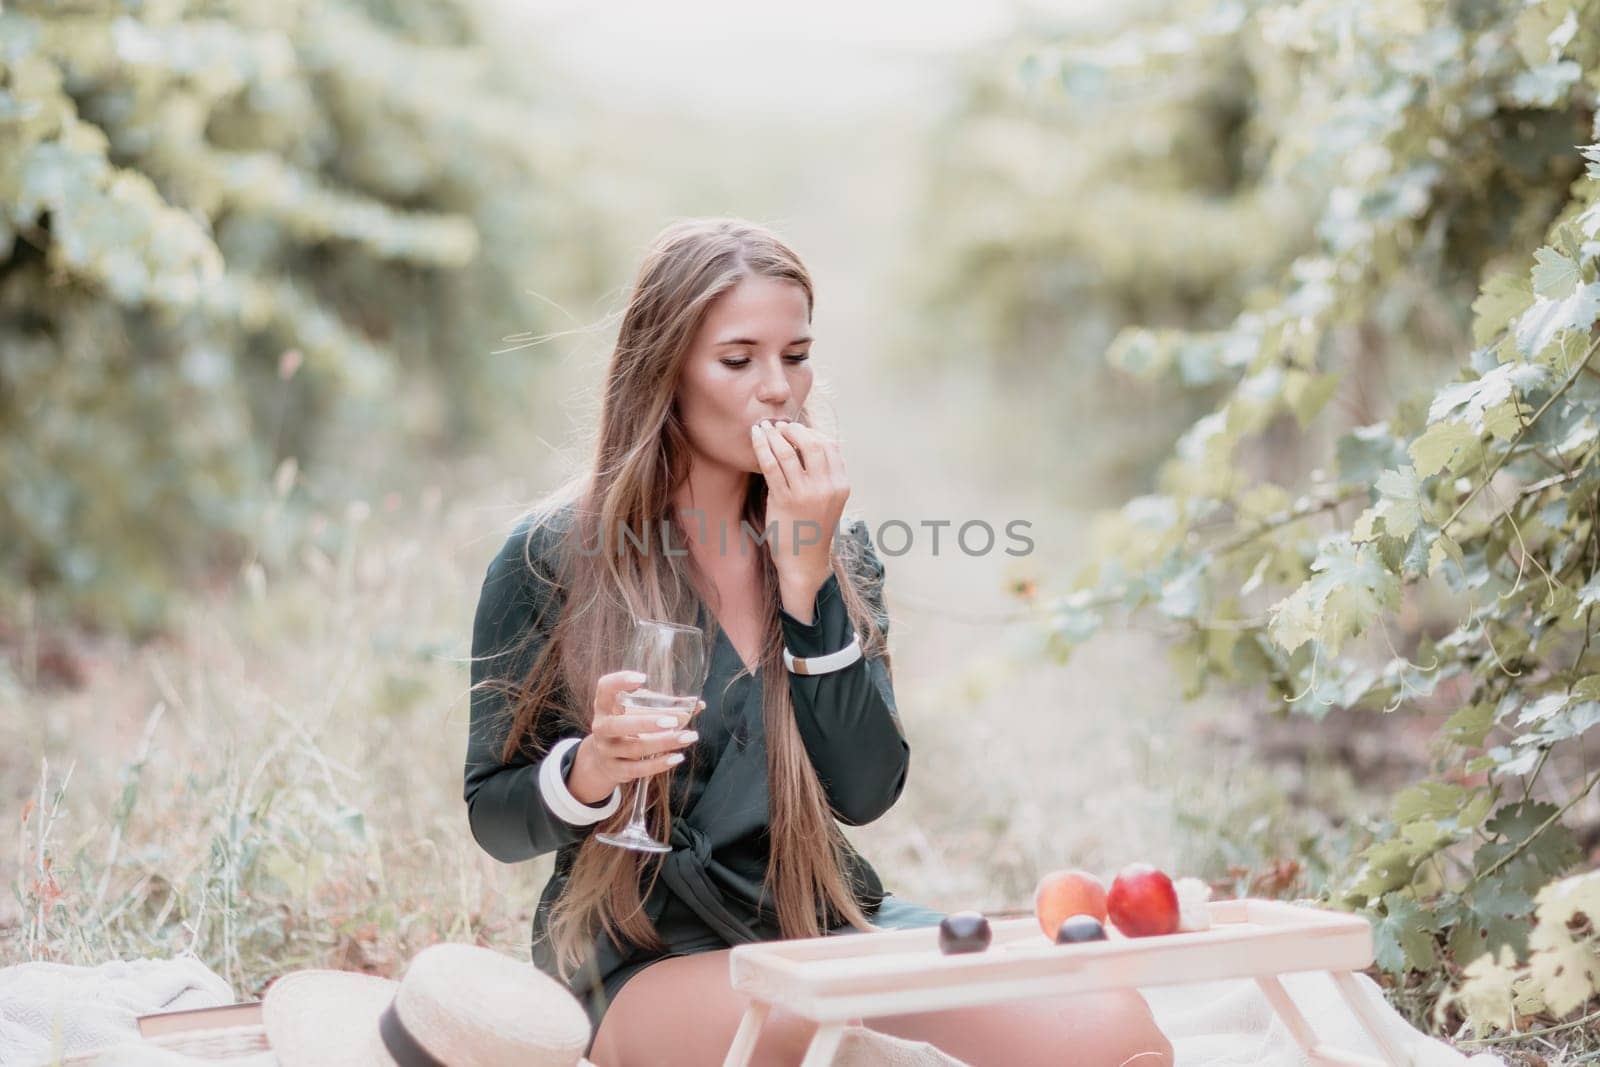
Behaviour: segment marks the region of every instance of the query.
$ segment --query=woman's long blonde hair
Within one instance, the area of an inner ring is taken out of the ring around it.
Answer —
[[[793,251],[764,227],[734,218],[678,221],[660,232],[641,264],[606,375],[592,466],[534,508],[538,512],[573,516],[559,532],[554,579],[564,606],[527,677],[516,680],[508,706],[512,721],[501,758],[509,762],[519,751],[540,758],[535,737],[554,735],[542,718],[552,714],[587,732],[597,677],[619,668],[634,615],[694,622],[699,589],[715,612],[715,592],[689,554],[661,550],[662,528],[681,536],[672,496],[688,476],[691,452],[673,397],[692,340],[711,303],[745,277],[755,275],[794,282],[805,291],[810,318],[814,292],[809,274]],[[864,930],[869,924],[844,875],[844,841],[794,721],[778,613],[779,587],[770,553],[761,551],[765,634],[760,653],[769,780],[770,854],[763,897],[774,901],[783,937],[819,936],[829,914]],[[660,870],[649,854],[607,846],[586,837],[549,916],[549,936],[563,978],[578,969],[598,929],[620,943],[658,950],[665,946],[641,906]],[[853,538],[835,535],[833,563],[844,603],[867,656],[887,652],[860,583],[866,579]],[[649,778],[649,825],[660,841],[671,833],[665,775]],[[766,479],[752,474],[742,516],[753,530],[763,530]],[[650,551],[618,551],[618,531],[651,544]],[[626,804],[613,819],[619,826],[632,807]],[[651,868],[650,886],[642,884],[646,866]]]

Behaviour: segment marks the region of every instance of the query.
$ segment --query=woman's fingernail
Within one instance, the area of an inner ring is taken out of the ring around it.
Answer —
[[[643,672],[637,671],[623,671],[625,680],[642,683],[646,680],[646,676]]]
[[[675,727],[679,724],[675,717],[663,716],[656,720],[658,726],[665,728]]]
[[[694,742],[698,739],[698,733],[694,731],[684,731],[678,735],[679,742],[686,744]]]
[[[673,753],[668,757],[666,762],[670,765],[675,765],[682,762],[685,758],[682,753]]]

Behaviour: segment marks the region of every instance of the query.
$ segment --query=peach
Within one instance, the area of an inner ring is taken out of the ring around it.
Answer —
[[[1063,920],[1075,915],[1088,915],[1103,923],[1107,917],[1107,892],[1102,882],[1091,873],[1073,869],[1064,869],[1048,873],[1041,878],[1036,887],[1034,898],[1035,915],[1046,937],[1054,940]]]

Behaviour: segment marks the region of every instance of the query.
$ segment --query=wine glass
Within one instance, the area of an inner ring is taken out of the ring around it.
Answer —
[[[641,687],[619,694],[620,711],[627,713],[670,714],[681,717],[680,729],[696,708],[707,677],[705,634],[698,627],[651,619],[635,618],[633,631],[623,669],[641,672],[646,678]],[[635,779],[632,815],[628,823],[617,833],[595,833],[595,837],[603,843],[628,849],[658,853],[671,851],[671,845],[655,840],[648,831],[645,819],[645,802],[651,777]]]

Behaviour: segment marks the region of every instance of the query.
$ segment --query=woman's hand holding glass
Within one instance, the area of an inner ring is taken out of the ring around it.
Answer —
[[[680,710],[636,710],[642,705],[654,704],[649,690],[642,690],[646,678],[640,672],[623,670],[603,675],[597,681],[592,730],[579,744],[568,779],[568,789],[578,800],[591,804],[601,804],[617,785],[667,772],[684,760],[682,749],[696,742],[698,734],[685,728],[694,714],[706,706],[700,699],[688,715]]]
[[[620,830],[597,832],[594,839],[617,847],[653,853],[671,852],[671,844],[654,838],[647,827],[646,810],[650,777],[671,769],[685,758],[675,750],[695,740],[694,732],[682,729],[704,705],[700,697],[707,679],[706,633],[699,628],[663,620],[635,617],[623,671],[604,675],[598,685],[591,737],[610,775],[620,780],[632,780],[634,799],[631,818]]]

